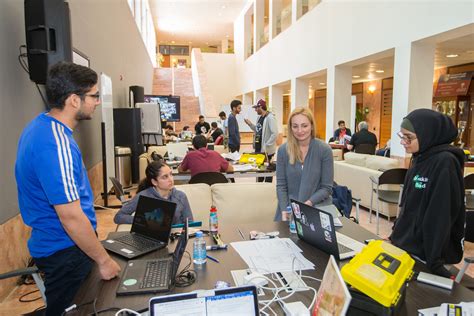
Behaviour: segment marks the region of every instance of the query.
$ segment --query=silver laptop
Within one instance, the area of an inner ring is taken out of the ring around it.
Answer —
[[[180,142],[182,143],[170,143],[166,144],[168,156],[169,161],[170,160],[175,160],[173,159],[181,160],[185,157],[188,151],[188,147],[186,143]]]
[[[298,237],[308,243],[329,254],[332,254],[336,259],[341,260],[351,258],[361,251],[364,246],[364,244],[343,234],[336,232],[333,217],[330,213],[324,211],[307,205],[299,201],[291,199],[291,205],[296,225]]]

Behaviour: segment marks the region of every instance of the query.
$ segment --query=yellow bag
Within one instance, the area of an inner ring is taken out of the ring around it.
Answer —
[[[255,164],[258,166],[260,166],[264,163],[265,159],[265,154],[261,153],[243,153],[240,158],[239,161],[239,163],[244,164]]]

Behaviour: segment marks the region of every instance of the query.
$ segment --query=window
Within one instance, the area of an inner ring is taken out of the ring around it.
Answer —
[[[156,36],[153,21],[149,4],[148,0],[127,0],[131,13],[134,18],[135,22],[140,33],[143,41],[145,45],[153,66],[156,67],[157,63],[156,58]]]

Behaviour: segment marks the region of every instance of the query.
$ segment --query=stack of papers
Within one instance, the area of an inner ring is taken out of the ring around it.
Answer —
[[[438,307],[427,308],[418,310],[418,315],[423,316],[446,316],[455,315],[466,316],[470,316],[474,315],[474,302],[462,302],[458,304],[452,304],[444,303]]]
[[[255,170],[255,167],[250,164],[237,164],[233,165],[234,172],[242,172]]]
[[[302,251],[290,238],[272,238],[270,239],[256,240],[235,242],[231,243],[232,247],[236,250],[252,271],[264,274],[279,272],[306,270],[310,270],[315,268],[314,264],[308,260],[303,256]]]
[[[234,161],[239,161],[241,156],[241,155],[238,151],[231,153],[222,153],[221,155],[223,158],[228,159]]]

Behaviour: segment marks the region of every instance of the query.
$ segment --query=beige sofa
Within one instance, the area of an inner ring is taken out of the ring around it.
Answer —
[[[274,183],[223,183],[210,186],[206,184],[193,184],[177,185],[176,189],[180,190],[186,193],[189,202],[193,213],[194,221],[203,221],[203,229],[208,229],[208,224],[209,212],[212,205],[216,206],[218,212],[219,226],[224,227],[231,224],[235,219],[239,218],[239,222],[245,224],[255,224],[255,229],[258,230],[258,223],[273,221],[277,204],[276,188]],[[118,231],[126,231],[130,230],[130,225],[119,225]]]
[[[361,198],[360,205],[370,208],[371,186],[370,176],[378,177],[383,171],[399,167],[399,162],[395,159],[372,155],[360,154],[349,152],[344,155],[344,161],[334,161],[334,179],[338,185],[343,185],[348,187],[352,192],[352,197]],[[380,205],[380,213],[386,216],[393,217],[397,215],[397,206],[383,202]],[[391,189],[398,190],[399,186],[386,187],[389,191]],[[373,209],[376,209],[376,198],[374,193]]]
[[[144,178],[145,178],[145,170],[151,160],[151,155],[154,151],[155,152],[160,155],[163,156],[165,155],[167,151],[166,146],[149,146],[147,152],[140,155],[139,160],[139,178],[140,180]],[[214,145],[214,150],[220,153],[227,153],[228,151],[229,150],[225,149],[223,145],[216,145],[215,147]]]

